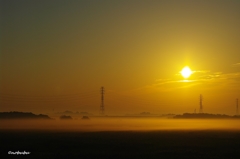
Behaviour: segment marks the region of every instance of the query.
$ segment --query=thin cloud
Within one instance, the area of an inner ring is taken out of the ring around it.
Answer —
[[[240,81],[240,72],[237,72],[233,73],[224,74],[220,77],[223,79],[228,80]]]
[[[188,80],[178,79],[166,79],[156,80],[156,83],[151,86],[156,87],[167,86],[165,87],[166,89],[168,84],[179,83],[185,83],[185,85],[178,88],[189,87],[202,84],[213,85],[222,85],[220,84],[229,85],[227,84],[236,85],[240,85],[240,72],[231,73],[225,74],[221,72],[215,72],[211,73],[210,71],[206,70],[202,70],[200,71],[196,71],[195,70],[196,74],[191,76],[194,76]],[[176,85],[177,87],[177,84]]]
[[[209,70],[192,70],[192,74],[201,73],[207,73],[211,71]],[[179,76],[177,75],[181,75],[181,71],[180,72],[175,74],[175,75]]]
[[[231,66],[236,67],[240,66],[240,63],[231,64],[233,65]]]
[[[180,75],[172,78],[163,79],[156,79],[154,83],[132,90],[131,91],[131,92],[140,93],[140,92],[145,93],[159,91],[164,92],[168,92],[174,90],[185,88],[189,88],[201,85],[200,87],[206,89],[223,89],[221,88],[228,89],[236,89],[240,87],[240,72],[229,73],[217,72],[211,72],[207,70],[199,70],[201,71],[196,71],[196,74],[192,75],[193,76],[188,79],[184,80]]]
[[[211,71],[209,70],[199,70],[195,71],[191,71],[194,73],[207,73]]]

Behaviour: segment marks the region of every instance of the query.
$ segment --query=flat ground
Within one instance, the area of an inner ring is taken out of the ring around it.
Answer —
[[[124,159],[125,158],[156,158],[161,159],[176,158],[193,159],[198,158],[205,159],[209,158],[213,159],[218,158],[224,159],[235,158],[240,158],[240,131],[208,130],[186,130],[182,131],[178,130],[172,131],[168,130],[158,131],[119,131],[85,132],[79,132],[49,131],[43,130],[39,131],[35,130],[0,130],[0,147],[1,155],[5,158],[19,158],[19,155],[8,155],[8,151],[24,151],[31,152],[31,155],[20,156],[26,158],[44,159],[47,158],[70,158],[68,159],[76,158],[80,159],[89,158],[93,159],[98,158]]]

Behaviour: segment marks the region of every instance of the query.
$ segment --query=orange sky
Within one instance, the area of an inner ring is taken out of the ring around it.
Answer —
[[[235,115],[236,109],[235,99],[240,97],[240,1],[234,0],[226,1],[222,0],[200,1],[183,0],[141,1],[85,1],[63,0],[34,2],[29,0],[25,1],[13,1],[1,0],[1,15],[0,86],[0,111],[30,111],[36,113],[50,113],[68,110],[75,111],[85,111],[95,114],[99,114],[100,104],[100,87],[105,86],[105,114],[116,114],[139,113],[145,111],[155,114],[192,112],[199,109],[199,95],[203,94],[203,112]],[[189,66],[193,72],[187,83],[184,79],[179,73],[184,66]]]

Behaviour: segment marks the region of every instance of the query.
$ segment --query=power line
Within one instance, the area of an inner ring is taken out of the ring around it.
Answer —
[[[97,91],[90,91],[86,92],[82,92],[71,94],[67,94],[51,95],[46,96],[40,95],[30,95],[10,94],[0,93],[0,97],[12,97],[27,98],[41,98],[39,97],[44,98],[60,98],[65,97],[78,96],[90,94],[94,94],[93,93],[97,94]]]
[[[50,102],[67,101],[73,101],[86,100],[94,98],[97,98],[97,91],[90,91],[92,92],[84,93],[68,94],[63,95],[47,96],[41,96],[23,95],[18,95],[6,94],[0,93],[0,101],[17,102]]]

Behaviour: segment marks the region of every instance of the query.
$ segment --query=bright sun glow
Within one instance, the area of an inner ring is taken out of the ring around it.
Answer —
[[[184,78],[188,78],[192,73],[191,69],[187,66],[185,67],[184,67],[180,73],[181,73],[181,74]]]

